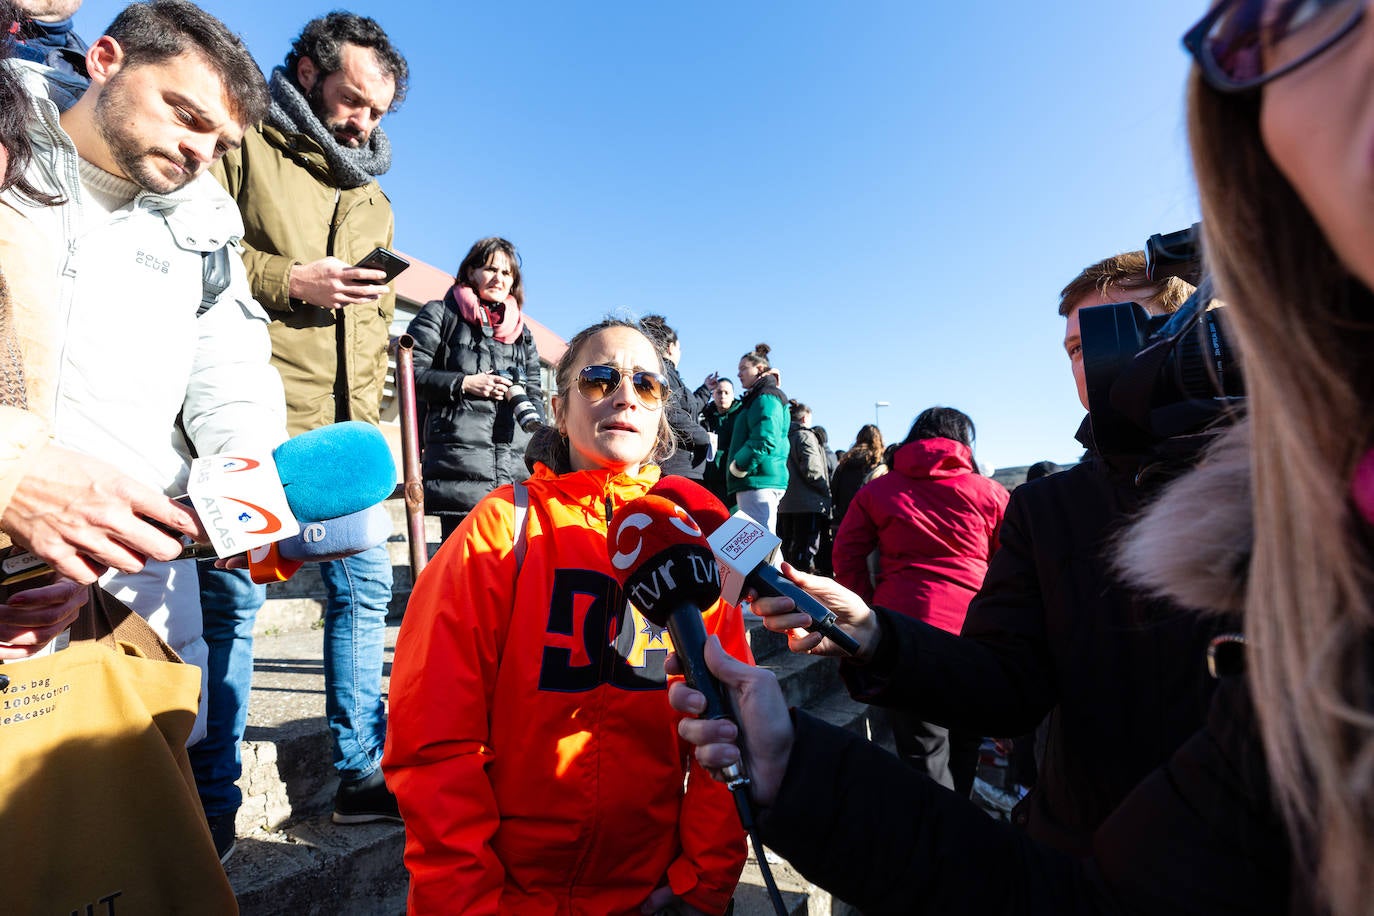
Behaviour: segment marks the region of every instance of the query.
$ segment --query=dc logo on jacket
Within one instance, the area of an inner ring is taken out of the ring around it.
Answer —
[[[539,689],[562,692],[587,692],[604,684],[624,690],[662,690],[666,688],[665,660],[673,645],[667,632],[649,622],[628,602],[619,584],[609,576],[592,570],[560,569],[555,571],[539,679]]]

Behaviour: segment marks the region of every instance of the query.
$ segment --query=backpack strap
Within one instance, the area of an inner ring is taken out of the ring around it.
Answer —
[[[198,318],[216,304],[220,297],[230,285],[232,276],[231,265],[227,246],[223,246],[213,251],[202,253],[203,273],[203,297],[197,311]]]
[[[514,551],[516,566],[516,576],[518,577],[523,564],[528,545],[528,535],[529,495],[528,488],[524,482],[515,482],[513,486],[514,494],[514,509],[515,531]]]

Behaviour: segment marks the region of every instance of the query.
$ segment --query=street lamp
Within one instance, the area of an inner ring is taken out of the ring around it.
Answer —
[[[890,406],[890,402],[886,401],[877,401],[874,403],[875,413],[875,426],[880,428],[879,415],[879,409],[881,408]]]

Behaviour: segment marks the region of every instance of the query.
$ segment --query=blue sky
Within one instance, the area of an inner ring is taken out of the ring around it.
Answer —
[[[609,312],[663,313],[681,334],[684,378],[693,385],[714,369],[733,376],[739,357],[761,340],[770,344],[788,394],[810,405],[839,448],[878,413],[885,436],[899,439],[917,412],[936,403],[958,407],[978,424],[978,459],[994,467],[1076,459],[1075,430],[1082,415],[1062,349],[1056,294],[1083,266],[1198,218],[1182,123],[1187,62],[1178,37],[1205,8],[1204,2],[1103,3],[1099,0],[930,4],[922,2],[625,2],[367,3],[347,7],[378,19],[407,56],[413,73],[409,100],[384,122],[395,151],[394,169],[381,180],[397,211],[397,247],[451,271],[475,238],[499,233],[522,250],[529,313],[565,337]],[[333,7],[286,0],[214,0],[200,4],[241,33],[265,70],[279,64],[304,21]],[[75,20],[86,38],[95,38],[124,3],[88,0]]]

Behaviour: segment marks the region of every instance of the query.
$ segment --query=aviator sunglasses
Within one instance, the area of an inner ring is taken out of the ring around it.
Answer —
[[[1184,37],[1182,42],[1198,63],[1207,82],[1220,92],[1242,92],[1251,90],[1308,62],[1332,46],[1351,31],[1363,18],[1366,0],[1220,0]]]
[[[608,365],[589,365],[580,370],[576,384],[578,392],[589,402],[596,403],[618,390],[626,374],[616,367]],[[632,387],[639,401],[645,408],[654,409],[660,408],[669,391],[667,380],[662,375],[649,371],[639,370],[628,376]]]

